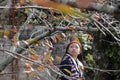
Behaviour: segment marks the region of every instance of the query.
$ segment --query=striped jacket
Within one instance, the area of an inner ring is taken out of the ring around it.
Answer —
[[[68,79],[62,76],[62,77],[59,78],[62,80],[77,80],[78,78],[82,78],[83,77],[83,73],[81,69],[80,68],[80,67],[83,68],[83,65],[77,58],[76,62],[69,54],[65,54],[64,58],[63,59],[60,64],[61,66],[60,65],[60,70],[66,75],[72,78],[70,79]]]

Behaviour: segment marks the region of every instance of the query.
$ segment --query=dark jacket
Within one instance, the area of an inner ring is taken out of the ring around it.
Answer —
[[[72,80],[77,80],[78,78],[82,78],[83,76],[82,70],[78,69],[81,67],[79,66],[78,65],[78,61],[73,60],[73,59],[69,54],[65,54],[64,58],[63,59],[60,64],[61,66],[60,65],[60,70],[66,75],[70,77],[71,79]],[[70,80],[70,79],[68,79],[63,76],[62,77],[61,75],[60,80]],[[73,78],[75,79],[72,79]]]

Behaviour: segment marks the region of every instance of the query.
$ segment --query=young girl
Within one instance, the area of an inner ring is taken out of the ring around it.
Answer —
[[[80,55],[82,51],[82,47],[80,43],[76,41],[71,41],[68,45],[66,49],[66,53],[63,58],[60,64],[61,65],[60,69],[64,74],[68,76],[69,77],[62,76],[61,75],[60,80],[84,80],[83,73],[83,68],[84,70],[83,65],[80,61],[79,61],[77,57],[79,56],[77,55]]]

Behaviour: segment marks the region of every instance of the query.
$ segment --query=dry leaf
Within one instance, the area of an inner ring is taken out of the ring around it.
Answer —
[[[37,69],[40,71],[42,71],[44,67],[41,65],[39,65]]]
[[[51,53],[44,53],[44,58],[45,60],[49,60],[50,56],[51,58]]]
[[[88,39],[92,40],[93,38],[90,34],[86,34],[88,35]]]
[[[25,63],[26,68],[27,67],[31,67],[32,65],[32,63]]]
[[[15,26],[13,29],[12,27],[12,32],[14,32],[14,33],[18,32],[18,30]]]
[[[84,80],[82,78],[78,78],[80,79],[76,79],[79,80]]]
[[[60,62],[61,61],[61,57],[57,56],[55,56],[56,61]]]
[[[53,65],[53,58],[51,56],[48,60],[49,64],[52,65]]]
[[[77,41],[79,43],[80,42],[78,37],[76,36],[75,35],[74,40]]]
[[[25,2],[25,0],[20,0],[19,2],[22,4],[26,3]]]
[[[39,60],[39,57],[35,55],[30,54],[29,57],[34,60]]]
[[[100,18],[100,16],[94,14],[93,17],[94,19],[99,20]]]
[[[55,35],[55,37],[59,40],[57,41],[62,41],[64,39],[58,34]]]
[[[75,27],[71,25],[69,26],[68,27],[69,30],[74,30],[75,28]]]
[[[10,40],[13,42],[16,42],[17,41],[17,37],[16,36],[12,36],[14,37]]]
[[[24,72],[27,73],[31,73],[32,71],[33,70],[29,67],[25,67],[24,70],[25,68]]]
[[[29,48],[30,53],[32,54],[36,54],[36,52],[33,48]]]
[[[7,36],[11,33],[8,31],[4,31],[4,35]]]

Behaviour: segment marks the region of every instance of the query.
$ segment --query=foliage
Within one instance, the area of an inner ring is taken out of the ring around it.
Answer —
[[[54,72],[56,74],[65,76],[67,75],[65,75],[59,71],[59,66],[55,65],[54,64],[55,59],[56,61],[60,62],[61,58],[60,56],[56,56],[53,59],[52,50],[54,47],[54,45],[60,42],[70,40],[68,39],[72,36],[77,40],[79,39],[82,44],[83,48],[86,52],[84,56],[84,63],[88,66],[94,67],[96,64],[94,59],[94,55],[91,54],[93,53],[88,51],[92,49],[93,41],[93,36],[88,32],[92,29],[97,27],[105,36],[107,32],[108,33],[109,33],[117,40],[115,41],[119,41],[119,25],[118,21],[115,20],[109,16],[105,14],[101,13],[95,13],[90,12],[90,14],[86,10],[86,14],[82,14],[79,9],[73,8],[67,5],[53,3],[49,5],[49,2],[45,4],[41,4],[42,3],[38,2],[43,0],[37,0],[39,6],[35,6],[29,7],[30,6],[26,7],[20,5],[16,5],[14,6],[19,8],[13,9],[8,10],[7,16],[0,16],[2,20],[0,24],[1,29],[0,32],[0,36],[2,40],[1,46],[0,46],[2,50],[0,51],[4,51],[4,53],[11,55],[10,57],[6,59],[6,63],[9,58],[14,60],[14,58],[18,59],[24,63],[24,71],[28,76],[28,77],[32,75],[33,76],[33,80],[35,79],[44,80],[48,79],[48,80],[52,79],[53,80],[56,76],[57,75],[52,75],[51,76],[50,71]],[[117,55],[111,52],[116,52],[118,57],[119,55],[120,50],[115,48],[107,52],[106,53],[115,63],[116,64],[111,67],[114,69],[120,69],[118,68],[120,67],[116,66],[118,61],[119,63],[119,58],[113,57]],[[7,45],[7,42],[11,42],[9,44],[11,44],[9,50],[5,49],[8,44]],[[88,16],[89,14],[89,20],[82,21],[81,19],[85,19],[87,14]],[[108,29],[112,27],[116,34],[117,35],[113,35],[111,29]],[[27,36],[28,37],[20,38],[25,35]],[[46,36],[42,34],[47,33]],[[26,34],[28,30],[29,33],[26,35]],[[43,5],[43,7],[42,7],[39,5]],[[4,19],[6,20],[4,24]],[[26,32],[26,33],[23,34],[23,32]],[[117,50],[118,52],[114,51]],[[115,76],[117,76],[116,73]],[[24,4],[27,5],[29,4]],[[86,26],[91,26],[89,27]],[[40,36],[43,35],[42,37]],[[7,65],[9,64],[4,64]],[[89,69],[88,72],[89,74]]]
[[[120,63],[120,57],[119,59],[120,55],[120,47],[118,45],[114,45],[113,47],[113,45],[109,45],[106,49],[105,53],[109,59],[110,63],[109,61],[109,68],[116,70],[119,70],[120,66],[118,63]],[[120,72],[114,72],[116,73],[112,73],[111,76],[116,77],[118,80],[120,78],[119,74],[120,76]]]

